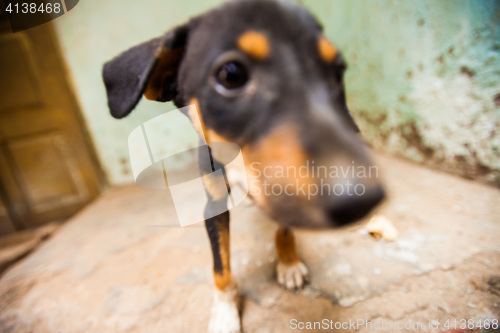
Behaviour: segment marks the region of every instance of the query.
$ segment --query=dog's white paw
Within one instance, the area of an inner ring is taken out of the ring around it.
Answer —
[[[241,333],[241,328],[239,312],[239,303],[238,292],[235,285],[224,291],[216,290],[211,315],[208,331],[210,333]]]
[[[283,287],[289,290],[294,290],[301,289],[308,280],[309,274],[307,268],[302,262],[298,261],[292,264],[287,264],[279,262],[277,266],[277,279],[279,284]]]

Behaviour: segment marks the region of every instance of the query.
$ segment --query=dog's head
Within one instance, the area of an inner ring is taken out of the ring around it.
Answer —
[[[179,107],[195,104],[202,122],[202,130],[208,142],[230,141],[241,147],[246,165],[251,195],[261,207],[282,224],[309,227],[327,227],[343,225],[358,219],[368,213],[384,196],[377,178],[376,170],[371,164],[362,143],[356,134],[357,128],[348,111],[345,100],[343,78],[346,65],[338,49],[323,36],[321,26],[306,10],[294,4],[263,0],[229,2],[178,27],[157,38],[130,49],[106,64],[103,72],[111,114],[118,119],[130,113],[143,95],[148,99],[160,101],[173,101]]]

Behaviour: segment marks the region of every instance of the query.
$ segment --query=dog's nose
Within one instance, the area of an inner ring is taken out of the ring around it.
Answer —
[[[342,226],[356,221],[363,217],[384,199],[385,194],[381,186],[378,185],[368,190],[367,190],[361,195],[352,194],[352,195],[345,194],[336,197],[330,205],[328,212],[333,224],[336,226]]]

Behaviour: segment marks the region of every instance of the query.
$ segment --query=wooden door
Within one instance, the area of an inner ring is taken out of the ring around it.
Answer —
[[[58,219],[67,218],[85,205],[99,193],[101,183],[100,170],[86,133],[84,124],[66,75],[63,61],[51,22],[37,27],[16,33],[10,32],[7,19],[4,15],[0,20],[0,195],[11,222],[17,230]],[[0,219],[0,223],[9,223],[7,218]],[[6,227],[0,226],[0,231]]]

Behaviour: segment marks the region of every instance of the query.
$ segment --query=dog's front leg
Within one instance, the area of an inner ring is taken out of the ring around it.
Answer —
[[[230,266],[230,246],[229,223],[230,213],[227,211],[219,215],[206,219],[205,224],[208,235],[210,239],[213,256],[213,272],[215,284],[215,291],[209,328],[209,333],[239,333],[241,330],[239,312],[239,302],[237,286],[233,279]],[[209,205],[218,205],[209,199],[206,210],[210,210]]]
[[[301,289],[308,279],[308,272],[307,268],[299,259],[296,252],[294,236],[290,228],[280,226],[276,232],[275,243],[278,254],[277,277],[278,283],[283,287],[289,290],[294,290]]]

